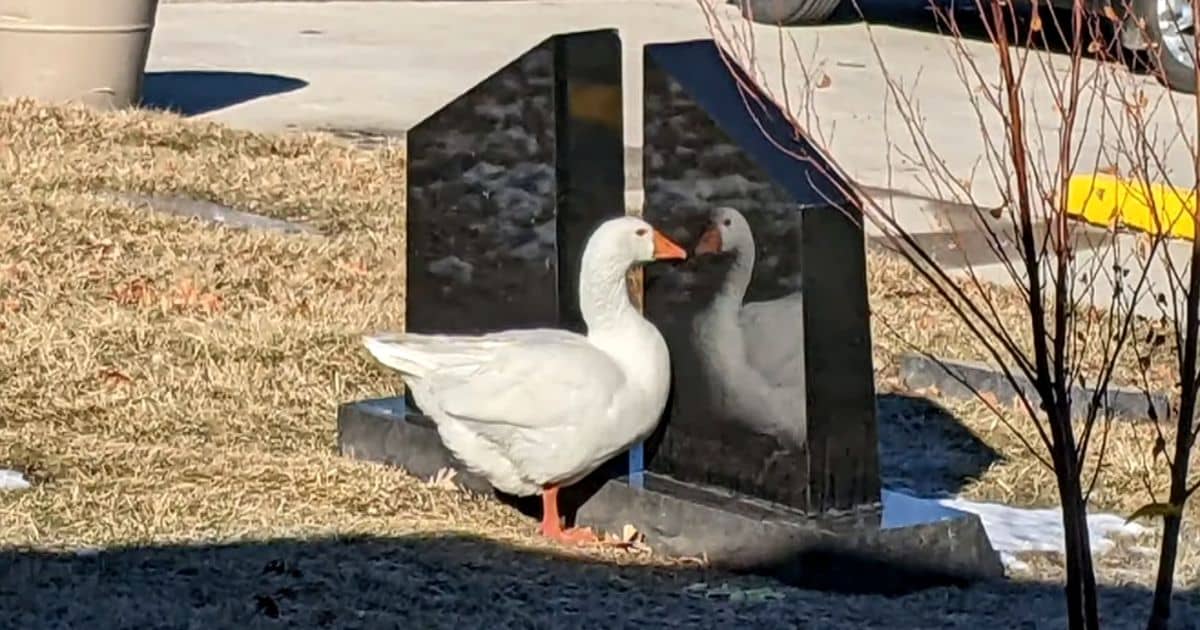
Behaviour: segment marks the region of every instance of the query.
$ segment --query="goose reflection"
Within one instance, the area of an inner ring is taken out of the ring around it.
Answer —
[[[755,430],[798,444],[806,438],[802,325],[802,295],[798,292],[774,300],[743,303],[755,268],[756,247],[753,233],[745,217],[734,208],[722,207],[711,212],[709,224],[698,240],[694,252],[696,256],[728,256],[732,258],[711,302],[694,315],[691,325],[691,336],[698,355],[698,367],[709,388],[713,410],[721,416],[739,420]]]

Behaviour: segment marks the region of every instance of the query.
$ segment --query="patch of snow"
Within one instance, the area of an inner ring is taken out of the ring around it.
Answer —
[[[1063,528],[1060,508],[1033,509],[1013,507],[1002,504],[971,501],[959,498],[920,498],[898,492],[883,490],[884,527],[897,527],[919,523],[953,518],[959,511],[979,515],[989,539],[1009,570],[1024,568],[1023,563],[1016,558],[1016,554],[1024,552],[1063,552]],[[1091,547],[1094,555],[1101,555],[1109,551],[1114,545],[1112,538],[1116,536],[1138,536],[1148,531],[1146,527],[1135,523],[1126,523],[1122,517],[1111,514],[1091,514],[1088,518]]]
[[[894,491],[883,490],[882,495],[884,509],[883,514],[883,528],[904,527],[921,523],[950,519],[958,516],[960,511],[944,506],[941,499],[930,499],[920,498]]]
[[[0,491],[7,490],[21,490],[30,488],[31,485],[20,472],[7,469],[0,469]]]

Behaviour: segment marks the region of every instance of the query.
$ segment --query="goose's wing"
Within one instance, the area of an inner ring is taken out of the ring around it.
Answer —
[[[462,427],[497,447],[525,479],[541,484],[584,470],[608,456],[606,448],[595,444],[595,432],[586,430],[609,419],[611,406],[626,383],[625,375],[612,359],[586,342],[573,339],[528,337],[496,350],[489,360],[479,363],[473,370],[435,375],[428,390],[437,399],[443,413],[457,421]]]
[[[739,322],[744,340],[747,364],[758,372],[773,386],[786,386],[802,382],[803,358],[803,315],[801,294],[797,293],[776,300],[748,303],[743,305],[739,315]]]
[[[595,422],[597,414],[603,413],[625,383],[625,375],[614,361],[580,336],[565,331],[514,331],[485,336],[483,345],[466,340],[456,354],[463,357],[474,354],[473,358],[435,371],[430,380],[430,389],[438,399],[442,410],[457,419],[474,424],[517,429],[542,429],[577,422]]]

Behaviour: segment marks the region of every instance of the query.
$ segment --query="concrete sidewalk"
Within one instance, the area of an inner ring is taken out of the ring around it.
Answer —
[[[600,28],[619,28],[625,49],[626,144],[635,149],[641,145],[641,47],[646,43],[713,37],[698,0],[514,0],[502,2],[353,2],[169,3],[160,7],[148,68],[148,87],[191,95],[193,114],[254,130],[323,129],[397,135],[553,33]],[[968,183],[980,205],[999,205],[1003,197],[984,159],[989,133],[995,143],[1005,124],[996,112],[978,112],[981,93],[963,85],[958,64],[965,56],[975,60],[986,82],[998,83],[996,53],[987,42],[966,41],[961,52],[948,37],[912,29],[856,23],[786,30],[795,46],[772,27],[753,26],[764,83],[781,96],[785,76],[794,110],[851,177],[871,188],[909,231],[928,234],[969,227],[970,221],[945,185],[936,185],[923,161],[936,157],[953,178]],[[1125,77],[1154,108],[1156,154],[1162,156],[1172,184],[1190,187],[1194,168],[1178,129],[1195,129],[1195,108],[1183,98],[1180,121],[1165,104],[1171,96],[1150,77]],[[1057,158],[1053,89],[1069,58],[1048,54],[1029,65],[1029,124],[1045,145],[1042,157],[1049,165]],[[1093,97],[1090,124],[1077,135],[1081,170],[1122,163],[1123,148],[1099,126],[1119,120],[1126,102],[1098,92]],[[924,125],[915,138],[889,95],[889,85],[900,86]],[[980,259],[980,275],[1002,281],[1006,275],[986,250],[964,254]],[[751,29],[722,0],[713,1],[727,31]],[[921,12],[919,0],[889,0],[885,10]],[[1103,305],[1112,287],[1098,289],[1094,301]],[[1149,316],[1159,315],[1152,301],[1138,308]],[[1127,72],[1085,61],[1090,70]],[[874,46],[885,61],[887,72],[880,68]],[[799,64],[803,63],[811,81],[806,85]]]
[[[402,132],[533,46],[557,32],[603,28],[620,28],[630,56],[637,59],[640,42],[681,40],[708,36],[702,13],[689,0],[576,0],[557,2],[515,0],[511,2],[285,2],[172,4],[161,6],[148,66],[148,71],[215,70],[258,73],[298,79],[307,83],[304,89],[234,105],[204,115],[238,126],[263,130],[328,127],[366,129],[382,132]],[[626,77],[627,90],[634,91],[641,79],[633,62]],[[637,125],[626,124],[631,133]]]

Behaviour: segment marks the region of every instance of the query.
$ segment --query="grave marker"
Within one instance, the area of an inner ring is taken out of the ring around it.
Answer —
[[[412,128],[407,134],[407,276],[406,329],[428,333],[471,334],[514,328],[557,327],[582,330],[576,283],[583,246],[594,227],[607,218],[624,214],[624,158],[620,39],[612,29],[556,35],[541,42]],[[442,468],[457,465],[441,445],[432,425],[408,394],[403,398],[389,397],[344,405],[339,412],[339,445],[350,456],[395,464],[425,478]],[[491,490],[485,480],[465,473],[458,478],[466,486],[483,493]]]
[[[736,209],[717,220],[725,251],[715,256],[695,256],[689,265],[648,267],[647,316],[669,335],[674,356],[673,403],[649,469],[695,483],[710,483],[813,513],[852,509],[881,501],[864,241],[859,208],[808,141],[797,137],[781,112],[744,77],[731,73],[711,41],[647,46],[645,55],[644,146],[645,218],[683,243],[697,243],[717,208]]]
[[[672,355],[672,395],[662,424],[645,445],[644,472],[632,461],[627,478],[604,485],[579,511],[579,523],[612,532],[630,523],[644,533],[651,547],[677,555],[702,556],[724,567],[769,572],[798,584],[845,590],[898,592],[934,583],[1002,575],[1002,568],[976,516],[955,512],[909,519],[882,506],[866,276],[866,257],[859,202],[826,166],[829,161],[793,129],[782,112],[712,40],[646,45],[644,59],[643,217],[695,253],[685,265],[646,267],[644,304],[647,317],[663,331]],[[641,476],[642,484],[620,483]]]
[[[684,266],[651,265],[632,296],[664,333],[673,355],[672,400],[656,435],[563,494],[565,509],[578,504],[576,523],[615,533],[632,524],[662,553],[708,557],[715,566],[769,572],[798,584],[853,590],[896,592],[935,584],[1002,575],[1002,568],[976,516],[950,511],[922,519],[888,512],[881,497],[863,234],[857,204],[821,166],[826,159],[795,133],[780,111],[710,39],[645,47],[644,145],[645,218],[683,245],[701,251]],[[576,288],[582,245],[596,223],[625,212],[620,40],[612,30],[553,36],[417,126],[409,134],[408,329],[423,332],[470,333],[543,325],[581,330]],[[399,398],[348,403],[339,410],[339,445],[349,455],[394,464],[424,478],[456,464],[443,447],[431,422]],[[477,492],[491,491],[485,480],[463,473],[456,480]]]

